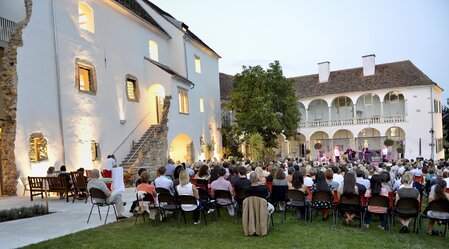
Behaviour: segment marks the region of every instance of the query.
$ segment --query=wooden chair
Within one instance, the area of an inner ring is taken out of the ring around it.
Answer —
[[[108,208],[104,224],[106,224],[110,208],[110,206],[112,206],[114,210],[114,214],[117,220],[118,220],[117,214],[115,206],[115,203],[107,201],[107,197],[105,193],[101,190],[96,188],[91,188],[90,187],[89,192],[91,199],[92,206],[89,215],[87,222],[88,223],[90,219],[94,206],[97,206],[100,219],[101,220],[100,206],[101,207],[107,206]]]
[[[20,179],[24,187],[23,197],[25,195],[26,191],[30,191],[30,188],[29,183],[27,177],[21,176]]]
[[[87,189],[87,183],[86,179],[82,173],[78,172],[72,172],[70,173],[73,184],[74,193],[73,195],[73,199],[72,203],[76,200],[74,199],[80,198],[85,199],[85,202],[86,204],[89,196],[89,193]]]

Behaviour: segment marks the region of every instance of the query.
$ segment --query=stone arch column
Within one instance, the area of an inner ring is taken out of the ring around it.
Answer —
[[[0,195],[16,195],[17,187],[17,182],[20,172],[17,172],[15,161],[15,156],[14,151],[15,147],[16,125],[17,93],[18,78],[17,71],[17,49],[23,45],[22,35],[24,28],[28,25],[32,11],[32,0],[24,0],[26,16],[22,21],[17,24],[16,28],[9,41],[4,51],[3,64],[3,68],[0,75],[0,91],[3,97],[5,108],[5,116],[4,120],[0,120],[0,126],[2,130],[2,133],[0,137],[1,173],[1,184]]]

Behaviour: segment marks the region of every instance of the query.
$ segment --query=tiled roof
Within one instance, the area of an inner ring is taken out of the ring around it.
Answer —
[[[404,61],[375,65],[375,74],[372,76],[363,76],[363,67],[335,71],[331,71],[328,82],[323,83],[319,83],[318,74],[296,77],[292,78],[294,81],[294,86],[296,94],[299,98],[303,98],[351,92],[376,90],[381,89],[403,87],[412,86],[431,85],[436,84],[410,61]]]
[[[140,17],[160,31],[168,36],[170,36],[152,17],[148,14],[136,0],[113,0],[122,6],[126,8],[135,14]]]
[[[383,64],[379,64],[375,66],[375,75],[371,76],[363,76],[363,68],[361,67],[336,71],[331,71],[328,82],[323,83],[319,83],[318,74],[295,77],[290,78],[294,80],[294,89],[298,98],[304,98],[360,91],[369,91],[383,89],[412,86],[437,85],[410,61],[402,61]],[[220,90],[222,99],[226,99],[228,94],[233,90],[233,76],[220,73]]]
[[[225,73],[221,73],[219,74],[220,84],[220,90],[221,100],[226,100],[229,93],[233,91],[234,87],[233,85],[234,77],[235,76],[224,74]]]
[[[218,56],[220,56],[211,48],[197,36],[191,31],[188,28],[188,26],[181,22],[177,20],[170,14],[160,8],[151,2],[147,0],[143,1],[148,5],[155,11],[162,16],[166,17],[172,24],[181,29],[181,26],[187,29],[184,31],[191,39],[197,42]]]
[[[169,74],[181,81],[190,85],[193,85],[193,82],[192,82],[175,71],[169,67],[165,65],[151,59],[147,57],[144,57],[145,59],[158,67]]]

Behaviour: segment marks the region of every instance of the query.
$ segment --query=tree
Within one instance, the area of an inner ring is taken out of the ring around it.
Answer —
[[[260,134],[256,133],[254,133],[249,136],[250,155],[252,160],[255,161],[264,161],[264,154],[265,150],[263,138]]]
[[[279,61],[269,64],[269,69],[265,70],[260,66],[250,67],[243,67],[243,71],[235,76],[234,83],[234,89],[229,96],[230,100],[227,105],[227,108],[235,112],[235,125],[233,131],[239,134],[244,134],[247,141],[249,135],[257,133],[261,135],[263,139],[264,145],[267,149],[277,147],[277,135],[282,133],[287,137],[295,135],[300,119],[300,114],[297,105],[297,101],[293,87],[293,80],[288,79],[284,76]]]
[[[445,153],[445,158],[448,159],[449,157],[449,107],[445,106],[444,106],[442,111],[443,127],[443,145]]]

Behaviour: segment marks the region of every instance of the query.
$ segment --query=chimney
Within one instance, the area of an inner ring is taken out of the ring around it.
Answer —
[[[366,76],[371,76],[375,74],[375,54],[372,54],[368,55],[362,56],[363,62],[363,75]]]
[[[324,62],[322,62],[318,63],[319,75],[319,83],[321,83],[328,82],[330,74],[330,62],[326,61]]]

